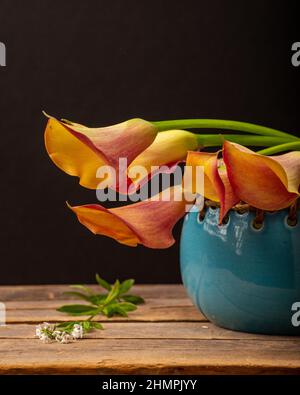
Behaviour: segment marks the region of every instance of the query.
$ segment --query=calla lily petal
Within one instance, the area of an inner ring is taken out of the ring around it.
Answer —
[[[300,171],[300,152],[293,152],[276,156],[266,156],[258,154],[240,145],[226,141],[223,146],[223,156],[226,166],[230,182],[235,192],[241,200],[257,208],[264,210],[279,210],[287,207],[292,204],[299,195]]]
[[[99,183],[99,179],[96,178],[97,169],[101,166],[105,165],[105,162],[93,151],[74,136],[59,122],[52,118],[48,120],[45,132],[45,143],[48,154],[54,163],[63,171],[72,176],[78,176],[80,179],[80,185],[92,189],[96,189]]]
[[[236,194],[230,183],[228,176],[227,171],[224,165],[222,165],[219,169],[219,174],[222,181],[223,187],[221,191],[221,198],[220,221],[221,222],[224,217],[230,209],[240,201],[239,197]]]
[[[204,197],[214,201],[219,202],[220,200],[220,191],[222,187],[220,178],[218,172],[218,153],[196,152],[188,152],[188,154],[186,162],[186,166],[192,166],[192,174],[194,178],[196,175],[196,166],[203,167],[204,177]],[[193,180],[193,192],[196,193],[203,194],[203,191],[197,189],[197,185],[196,180]]]
[[[184,198],[184,194],[180,186],[169,188],[169,199],[162,200],[162,194],[167,193],[164,191],[158,195],[147,200],[121,207],[109,209],[97,204],[70,207],[73,212],[77,215],[79,221],[91,231],[95,234],[99,234],[111,237],[123,244],[134,246],[141,244],[150,248],[169,248],[175,241],[172,235],[172,230],[177,221],[185,214],[186,202]]]
[[[280,164],[284,170],[286,178],[283,178],[283,182],[287,188],[289,192],[294,193],[299,195],[300,175],[300,151],[294,151],[282,155],[270,156],[270,158],[274,160]]]
[[[99,183],[96,177],[96,172],[100,165],[109,165],[118,170],[119,158],[126,158],[128,165],[154,141],[158,131],[151,123],[140,119],[133,119],[116,125],[100,128],[89,128],[79,124],[59,121],[54,118],[50,117],[45,132],[45,142],[48,153],[51,158],[57,166],[69,174],[80,177],[80,184],[88,188],[95,189]]]
[[[196,174],[196,166],[203,166],[204,176],[204,197],[217,202],[220,202],[220,223],[224,217],[230,208],[232,208],[240,200],[234,192],[229,181],[226,170],[221,160],[218,159],[218,152],[213,153],[201,152],[189,152],[187,158],[186,165],[192,167],[193,171],[192,170],[193,178]],[[203,191],[197,190],[197,184],[195,179],[193,185],[193,191],[203,195]]]
[[[129,178],[136,168],[140,166],[145,168],[148,176],[146,180],[147,181],[154,175],[160,172],[173,172],[178,163],[185,160],[189,150],[197,149],[198,145],[197,137],[193,133],[182,130],[171,130],[159,133],[158,134],[153,142],[149,147],[133,160],[128,169]],[[145,174],[135,177],[132,181],[135,186],[139,185],[139,186],[143,185],[145,178]],[[157,167],[157,170],[153,171],[153,167]]]

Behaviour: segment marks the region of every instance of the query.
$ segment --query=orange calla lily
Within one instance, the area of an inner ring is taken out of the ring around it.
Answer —
[[[135,246],[142,244],[147,247],[154,248],[169,248],[175,241],[172,235],[172,230],[177,221],[185,214],[186,202],[183,191],[180,186],[169,188],[169,199],[162,200],[162,195],[165,191],[147,200],[121,207],[109,209],[97,204],[69,207],[77,216],[79,221],[93,233],[111,237],[123,244],[130,246]]]
[[[118,170],[119,158],[126,158],[128,165],[154,141],[158,131],[151,123],[140,119],[133,119],[116,125],[99,128],[91,128],[78,124],[70,122],[66,123],[50,117],[45,132],[45,143],[48,154],[55,164],[69,175],[80,177],[80,184],[85,187],[92,189],[96,189],[100,180],[96,178],[96,174],[99,167],[105,165],[109,165]]]
[[[239,199],[232,188],[227,175],[226,169],[221,160],[218,159],[218,152],[213,153],[201,152],[189,152],[186,161],[186,166],[192,166],[192,174],[194,178],[196,174],[196,167],[199,166],[203,167],[204,177],[204,191],[200,190],[197,190],[197,184],[195,178],[193,181],[193,193],[204,194],[204,197],[216,202],[220,202],[220,223],[228,211],[231,207],[238,203]]]
[[[265,156],[254,152],[247,148],[237,144],[226,141],[223,146],[223,156],[226,166],[229,180],[237,196],[243,201],[257,208],[270,211],[283,209],[291,205],[299,196],[300,172],[300,152],[296,151],[276,156]]]
[[[192,150],[198,147],[197,137],[191,132],[180,130],[172,130],[159,133],[151,123],[140,119],[133,119],[113,126],[101,128],[91,128],[75,123],[66,123],[50,117],[45,132],[45,141],[47,152],[55,164],[69,175],[78,176],[82,186],[92,189],[99,187],[100,179],[96,177],[97,170],[102,166],[109,165],[116,170],[116,189],[123,193],[127,193],[128,189],[134,192],[153,175],[159,172],[173,171],[177,163],[185,159],[188,150]],[[128,168],[119,169],[119,158],[126,158]],[[127,173],[122,175],[125,185],[118,178],[118,171]],[[157,170],[152,170],[153,165]]]

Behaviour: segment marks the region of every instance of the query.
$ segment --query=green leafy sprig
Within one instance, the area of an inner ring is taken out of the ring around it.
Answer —
[[[144,303],[144,299],[142,297],[128,293],[131,288],[134,284],[134,279],[129,279],[122,282],[116,280],[114,284],[110,284],[97,274],[96,275],[96,280],[102,291],[102,293],[96,293],[90,288],[84,285],[73,285],[72,288],[78,291],[69,291],[64,294],[81,299],[88,303],[82,304],[74,304],[64,305],[57,309],[57,311],[74,316],[79,316],[86,315],[90,317],[87,320],[82,322],[91,322],[92,319],[98,315],[103,315],[107,317],[120,316],[127,317],[129,312],[136,310],[138,304]],[[104,289],[107,292],[103,292]]]
[[[94,292],[92,289],[84,285],[76,285],[70,286],[77,291],[64,292],[66,294],[84,300],[86,304],[76,304],[64,305],[57,309],[60,312],[66,313],[73,316],[81,316],[85,315],[90,316],[85,320],[71,321],[52,324],[45,322],[36,326],[36,332],[35,336],[45,343],[50,343],[54,341],[61,343],[68,343],[78,339],[82,338],[84,334],[96,329],[103,329],[103,326],[98,322],[92,321],[96,316],[101,315],[108,317],[118,315],[123,317],[127,317],[128,312],[136,310],[138,304],[145,303],[142,297],[128,293],[134,283],[134,279],[129,279],[122,282],[116,280],[114,284],[110,284],[96,273],[96,280],[101,289],[101,293]]]

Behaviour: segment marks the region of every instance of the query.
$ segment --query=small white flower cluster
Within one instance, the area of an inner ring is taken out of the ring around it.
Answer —
[[[56,329],[56,325],[45,322],[36,326],[36,336],[44,343],[50,343],[54,341],[61,343],[66,344],[78,339],[83,338],[83,329],[82,325],[78,324],[74,324],[71,333],[65,332],[66,331]]]

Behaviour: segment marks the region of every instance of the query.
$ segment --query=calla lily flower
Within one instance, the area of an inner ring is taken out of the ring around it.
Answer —
[[[118,170],[119,158],[126,158],[128,165],[154,141],[158,131],[151,123],[140,119],[133,119],[113,126],[98,128],[91,128],[75,123],[60,121],[54,118],[50,117],[45,132],[45,143],[48,154],[55,164],[69,175],[80,177],[80,184],[85,187],[92,189],[96,189],[100,181],[96,176],[97,171],[100,166],[108,165]]]
[[[239,200],[229,181],[225,167],[222,160],[218,159],[219,152],[212,153],[202,152],[189,152],[186,161],[186,166],[192,166],[192,177],[195,178],[196,174],[196,167],[199,166],[203,167],[204,181],[204,191],[200,190],[197,190],[198,184],[194,178],[192,182],[192,192],[195,193],[203,194],[205,198],[220,203],[220,223],[230,208],[232,208]]]
[[[45,141],[47,152],[55,164],[69,175],[78,176],[82,186],[92,189],[99,187],[100,180],[96,175],[99,167],[109,165],[116,171],[116,188],[120,193],[134,192],[154,175],[159,172],[172,172],[177,163],[184,160],[188,150],[192,150],[198,147],[197,137],[191,132],[180,130],[174,130],[158,133],[157,129],[149,122],[139,119],[133,119],[113,126],[101,128],[89,128],[79,124],[60,121],[50,116],[45,133]],[[128,167],[119,169],[119,158],[126,158]],[[118,178],[120,172],[122,176]],[[125,181],[123,185],[121,179]]]
[[[128,168],[128,174],[134,187],[138,188],[140,186],[155,174],[162,172],[172,172],[178,163],[185,160],[189,150],[194,150],[198,148],[198,143],[197,138],[194,133],[182,130],[171,130],[159,133],[152,144],[134,160]],[[139,168],[142,171],[139,173]]]
[[[225,141],[223,148],[223,157],[227,170],[228,177],[231,185],[239,199],[259,209],[272,211],[283,209],[291,205],[299,196],[300,174],[300,151],[295,151],[280,155],[274,156],[265,156],[254,152],[247,148],[237,144]]]
[[[93,233],[111,237],[121,243],[130,246],[136,246],[140,244],[150,248],[169,248],[175,241],[172,235],[172,230],[177,221],[184,215],[187,203],[181,186],[175,186],[147,200],[121,207],[108,209],[98,204],[94,204],[69,207],[77,216],[79,221]],[[163,196],[167,191],[168,195],[164,200]]]

